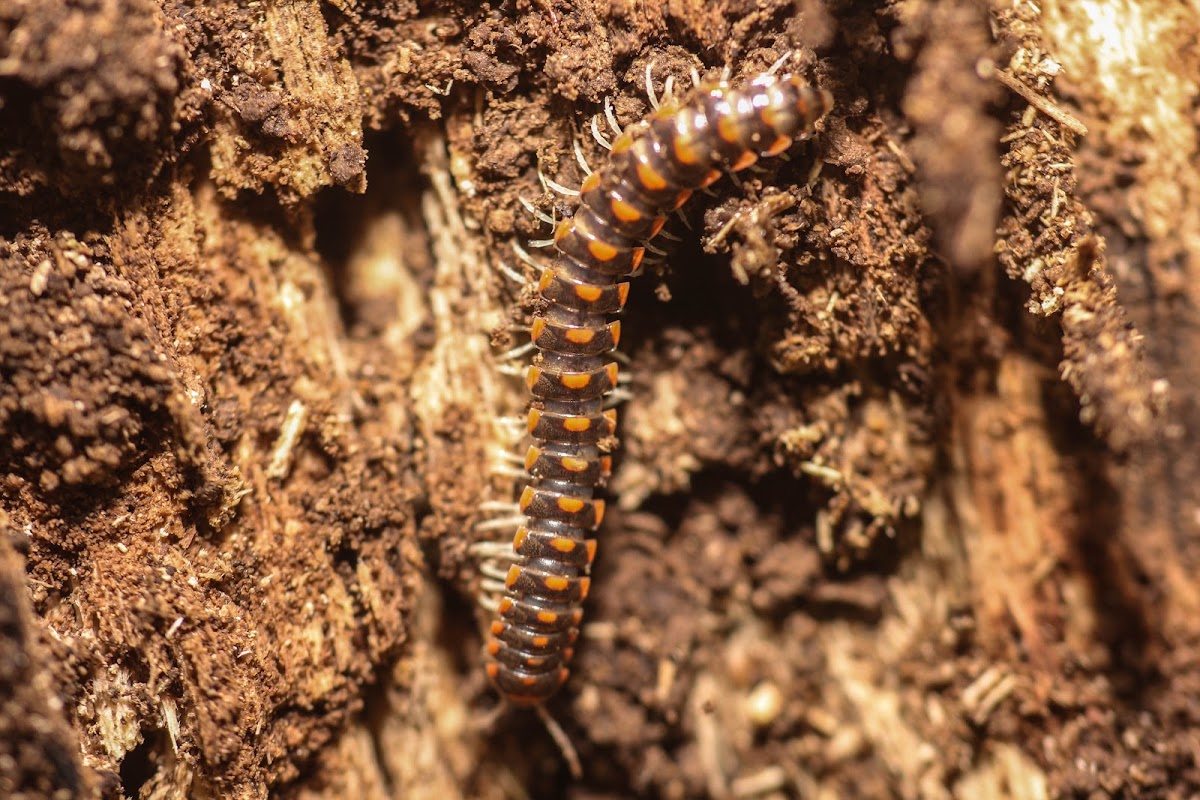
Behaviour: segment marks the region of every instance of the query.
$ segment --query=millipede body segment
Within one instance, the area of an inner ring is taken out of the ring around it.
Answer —
[[[530,330],[537,353],[525,379],[532,397],[526,427],[535,441],[524,461],[529,480],[518,504],[526,518],[513,539],[514,563],[509,570],[487,648],[487,675],[501,694],[513,705],[537,705],[563,686],[578,635],[596,542],[589,537],[604,517],[604,501],[594,495],[610,474],[611,459],[606,446],[616,430],[616,412],[604,408],[606,395],[617,385],[617,364],[604,357],[619,345],[620,322],[610,319],[624,307],[629,285],[620,279],[638,270],[646,242],[659,233],[668,215],[682,205],[694,191],[707,186],[727,172],[747,168],[761,157],[782,154],[797,137],[808,135],[831,106],[830,94],[810,87],[798,77],[765,74],[738,88],[723,81],[699,85],[684,101],[665,106],[615,139],[607,164],[583,180],[577,213],[557,225],[554,236],[555,258],[543,270],[538,286],[541,303]]]

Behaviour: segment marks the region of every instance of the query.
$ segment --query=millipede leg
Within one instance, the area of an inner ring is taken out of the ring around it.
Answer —
[[[523,286],[529,283],[527,277],[518,272],[503,262],[497,262],[497,266],[501,273],[517,284]]]
[[[619,388],[612,392],[606,400],[605,404],[605,408],[612,408],[624,403],[631,401],[633,397],[632,393],[627,389]]]
[[[502,590],[503,588],[503,582],[507,574],[508,570],[486,562],[480,565],[480,573],[485,577],[500,582]]]
[[[514,560],[515,556],[511,541],[478,541],[468,546],[468,553],[481,559]]]
[[[536,707],[538,715],[547,731],[555,742],[567,763],[572,776],[576,780],[580,780],[583,775],[581,763],[576,749],[564,730],[541,704]]]
[[[559,194],[570,197],[578,197],[580,193],[576,190],[571,189],[558,183],[544,174],[539,167],[538,176],[540,181],[545,188],[553,191]]]
[[[538,270],[542,269],[543,265],[537,262],[519,243],[514,241],[511,245],[514,252],[521,261],[531,267]]]
[[[577,161],[586,176],[592,174],[593,170],[588,164],[584,155],[578,138],[576,138],[573,143],[574,151]]]
[[[787,60],[789,60],[793,54],[792,51],[788,51],[773,63],[771,67],[767,70],[766,75],[773,76]]]
[[[604,137],[600,132],[598,123],[599,115],[593,115],[591,122],[591,130],[593,138],[606,150],[612,150],[612,143]]]
[[[524,357],[535,349],[534,343],[530,342],[521,345],[499,354],[498,359],[504,361],[513,360]]]
[[[500,462],[523,465],[524,459],[518,455],[502,447],[497,446],[491,449],[491,455],[493,460]]]
[[[653,85],[652,76],[653,68],[656,63],[652,60],[647,63],[645,71],[645,89],[650,105],[655,112],[659,109],[659,99],[656,95]]]
[[[516,516],[484,521],[476,524],[473,530],[480,531],[505,530],[514,529],[526,520],[523,516]]]
[[[609,95],[604,102],[604,111],[605,117],[610,127],[613,131],[615,135],[619,136],[623,133],[623,129],[618,122],[615,115],[612,98]]]
[[[506,464],[498,463],[490,463],[488,473],[491,475],[502,478],[519,479],[526,475],[523,469]]]
[[[554,218],[537,208],[533,203],[522,196],[518,196],[518,200],[522,205],[528,211],[536,218],[540,221],[553,227],[557,222]]]

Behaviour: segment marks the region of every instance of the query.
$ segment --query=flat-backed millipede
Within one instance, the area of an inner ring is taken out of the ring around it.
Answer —
[[[524,461],[529,481],[518,503],[526,519],[514,535],[513,556],[487,646],[487,677],[510,704],[532,706],[542,703],[565,683],[579,629],[596,542],[587,536],[602,522],[605,505],[594,493],[610,474],[611,458],[605,449],[616,428],[616,412],[605,408],[605,398],[617,384],[617,364],[603,357],[619,345],[621,323],[609,318],[623,310],[629,285],[619,279],[637,271],[647,242],[659,233],[668,215],[683,205],[694,191],[709,186],[726,172],[745,169],[762,157],[783,154],[796,138],[812,134],[816,123],[832,106],[831,96],[796,77],[766,73],[737,88],[723,80],[700,84],[682,101],[669,103],[613,140],[607,164],[588,175],[580,187],[578,211],[556,225],[553,242],[556,252],[537,283],[540,300],[530,333],[537,352],[525,378],[531,395],[526,428],[535,441]]]

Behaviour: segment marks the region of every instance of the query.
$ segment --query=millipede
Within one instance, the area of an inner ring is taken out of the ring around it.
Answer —
[[[575,214],[554,226],[552,260],[542,268],[529,338],[536,352],[524,378],[531,397],[525,426],[534,441],[524,460],[525,487],[517,504],[523,517],[507,556],[513,563],[506,573],[486,649],[486,675],[508,704],[539,707],[565,684],[580,626],[597,542],[591,536],[604,518],[605,502],[596,495],[612,471],[611,445],[618,417],[605,401],[617,384],[618,363],[606,358],[619,344],[622,324],[615,319],[626,303],[630,283],[622,279],[638,272],[648,242],[660,233],[669,215],[679,209],[696,190],[704,189],[726,173],[745,170],[761,158],[781,155],[799,138],[809,136],[832,105],[831,95],[794,75],[776,75],[774,68],[737,87],[724,78],[700,83],[682,100],[665,103],[642,121],[625,129],[610,143],[607,163],[583,179]]]

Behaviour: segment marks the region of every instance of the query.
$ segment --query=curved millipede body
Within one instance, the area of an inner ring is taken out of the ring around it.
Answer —
[[[531,327],[531,338],[538,351],[525,379],[531,394],[528,429],[535,441],[524,462],[529,481],[518,504],[526,519],[514,538],[515,564],[509,569],[487,647],[487,675],[501,694],[514,705],[539,705],[564,684],[582,616],[596,542],[588,537],[602,521],[605,503],[594,492],[608,477],[612,461],[606,451],[616,426],[616,412],[604,408],[605,397],[617,384],[617,364],[604,358],[620,341],[620,323],[609,318],[623,309],[629,286],[620,279],[638,269],[646,242],[659,233],[668,215],[683,204],[694,190],[708,186],[727,171],[743,170],[761,157],[779,155],[797,138],[811,133],[815,124],[831,107],[831,96],[796,77],[765,74],[738,88],[722,82],[701,84],[684,101],[664,107],[615,138],[608,163],[583,180],[578,211],[555,228],[555,258],[543,271],[538,287],[542,304]]]

